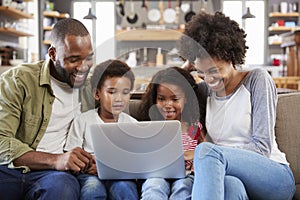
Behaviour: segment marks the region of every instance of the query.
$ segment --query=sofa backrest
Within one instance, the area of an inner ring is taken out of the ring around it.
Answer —
[[[141,120],[139,113],[139,108],[141,101],[142,100],[136,99],[132,99],[134,100],[130,100],[129,107],[127,111],[126,112],[139,121]]]
[[[280,150],[285,153],[288,161],[293,172],[296,184],[300,184],[300,122],[300,92],[297,93],[281,94],[278,97],[278,101],[277,108],[275,129],[276,139]]]

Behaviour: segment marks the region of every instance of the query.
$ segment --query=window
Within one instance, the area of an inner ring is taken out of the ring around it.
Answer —
[[[263,0],[253,0],[249,1],[241,0],[234,0],[230,1],[224,0],[223,3],[223,10],[224,14],[228,16],[232,19],[238,22],[243,28],[247,34],[246,40],[246,44],[249,48],[247,51],[245,62],[246,65],[260,65],[264,64],[265,46],[264,38],[265,36],[265,4]],[[242,15],[246,12],[246,7],[249,7],[251,12],[255,17],[255,18],[242,19]]]
[[[95,1],[89,2],[85,1],[75,0],[73,3],[73,17],[79,20],[86,26],[90,33],[92,37],[93,45],[95,49],[95,63],[99,63],[105,60],[110,59],[115,57],[115,41],[114,37],[115,33],[115,5],[114,1]],[[97,18],[96,20],[84,19],[82,18],[88,14],[89,9],[92,5],[94,9],[94,13]]]

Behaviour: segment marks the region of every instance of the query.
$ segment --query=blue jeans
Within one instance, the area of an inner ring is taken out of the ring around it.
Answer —
[[[210,199],[219,200],[252,199],[261,200],[291,200],[295,192],[295,184],[293,175],[288,165],[278,163],[257,153],[245,150],[234,148],[218,146],[207,142],[203,142],[196,147],[194,159],[195,179],[193,187],[192,198],[196,200],[206,200]]]
[[[45,200],[54,199],[58,200],[73,199],[79,199],[79,195],[80,187],[76,177],[66,172],[50,170],[32,171],[33,172],[24,173],[19,169],[10,169],[5,165],[0,165],[0,194],[1,200],[11,200],[28,199],[32,200],[37,199]]]
[[[135,180],[109,180],[105,182],[109,197],[110,200],[138,200],[139,198],[137,186],[137,184]]]
[[[106,200],[107,198],[107,194],[105,186],[103,181],[100,180],[97,176],[86,174],[80,174],[76,176],[80,184],[81,190],[80,195],[80,199],[83,200],[96,200],[94,199],[102,200]]]
[[[194,176],[189,174],[185,178],[179,179],[174,179],[176,180],[171,179],[155,178],[150,178],[146,180],[145,181],[142,185],[141,194],[141,199],[146,200],[151,200],[155,199],[164,200],[170,199],[171,200],[187,200],[191,199],[192,188],[193,186]]]

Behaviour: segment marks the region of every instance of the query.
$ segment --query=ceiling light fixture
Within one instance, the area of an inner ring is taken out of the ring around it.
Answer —
[[[87,14],[83,19],[97,19],[97,18],[92,12],[91,8],[89,8],[88,16]]]
[[[252,18],[256,18],[255,17],[252,13],[251,15],[250,8],[251,7],[247,7],[247,11],[242,17],[242,19]]]

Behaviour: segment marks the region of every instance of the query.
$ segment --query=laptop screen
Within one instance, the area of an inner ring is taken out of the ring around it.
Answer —
[[[117,123],[112,123],[96,124],[91,126],[91,134],[96,160],[99,179],[143,179],[152,177],[169,178],[181,178],[185,177],[185,168],[182,143],[181,138],[181,129],[180,122],[175,120],[171,120],[167,121],[149,121],[139,122]]]

